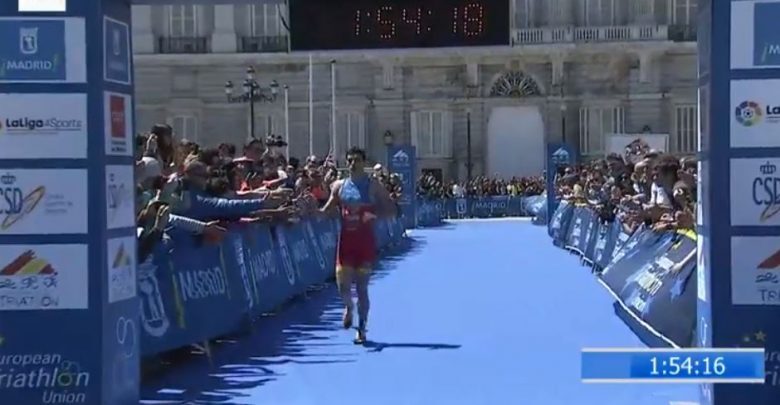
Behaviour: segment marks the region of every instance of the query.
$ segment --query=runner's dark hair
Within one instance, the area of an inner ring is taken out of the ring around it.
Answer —
[[[344,157],[348,156],[352,156],[357,155],[361,157],[364,162],[367,158],[366,152],[362,149],[356,146],[349,149],[348,149]]]

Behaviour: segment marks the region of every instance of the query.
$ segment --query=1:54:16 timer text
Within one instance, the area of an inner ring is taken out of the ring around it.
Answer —
[[[650,358],[651,368],[650,375],[654,376],[669,375],[667,376],[690,375],[715,376],[721,376],[726,372],[726,368],[723,357],[711,358],[705,357],[699,360],[694,360],[690,357],[682,357],[672,356],[666,359],[655,357]]]
[[[479,2],[466,2],[461,6],[435,10],[421,6],[402,7],[387,5],[376,8],[367,8],[355,9],[353,33],[356,38],[378,38],[382,40],[394,40],[397,36],[412,37],[447,34],[465,39],[480,37],[485,31],[485,7]],[[444,25],[442,20],[447,21]]]

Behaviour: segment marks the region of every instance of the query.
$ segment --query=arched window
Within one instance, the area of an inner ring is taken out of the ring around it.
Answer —
[[[517,98],[531,96],[540,96],[541,92],[535,80],[521,72],[513,71],[504,74],[495,81],[489,94],[493,97],[512,97]]]

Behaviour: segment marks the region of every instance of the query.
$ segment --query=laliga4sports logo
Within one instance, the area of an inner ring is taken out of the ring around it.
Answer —
[[[33,211],[43,199],[46,190],[44,186],[38,186],[27,192],[17,185],[17,178],[12,174],[8,173],[0,177],[0,232],[10,228]]]
[[[740,103],[735,109],[735,118],[738,123],[746,127],[753,127],[765,120],[768,122],[780,122],[780,106],[767,105],[763,106],[757,102],[748,100]]]
[[[10,134],[49,133],[55,133],[73,131],[81,131],[83,127],[83,121],[76,119],[61,119],[56,117],[52,117],[43,119],[27,117],[17,117],[15,118],[5,118],[0,120],[0,131]]]

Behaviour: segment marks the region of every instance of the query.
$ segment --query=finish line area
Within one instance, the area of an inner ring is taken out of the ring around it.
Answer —
[[[415,229],[406,243],[381,261],[372,278],[368,341],[365,347],[352,345],[353,332],[341,329],[341,302],[332,284],[255,323],[252,333],[213,345],[210,362],[206,356],[189,356],[146,377],[141,388],[142,404],[268,404],[291,405],[320,404],[420,404],[443,403],[461,404],[632,405],[689,404],[699,402],[697,385],[629,384],[597,385],[580,382],[580,350],[585,347],[644,347],[639,338],[614,314],[613,299],[576,257],[554,246],[545,227],[509,219],[488,221],[456,220],[437,228]]]

